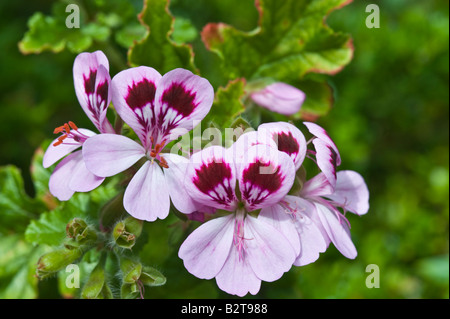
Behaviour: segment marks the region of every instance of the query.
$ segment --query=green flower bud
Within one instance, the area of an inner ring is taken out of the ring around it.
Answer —
[[[94,244],[97,240],[98,236],[96,231],[83,220],[79,218],[75,218],[69,222],[66,227],[66,234],[68,239],[66,241],[64,246],[68,249],[74,249],[79,247],[82,245],[87,245]]]
[[[40,257],[37,264],[37,275],[40,279],[48,277],[62,269],[68,265],[73,263],[83,255],[83,251],[80,249],[67,249],[63,248],[47,253]]]
[[[132,284],[136,282],[139,278],[141,276],[142,268],[142,264],[139,262],[126,258],[121,258],[120,263],[120,268],[122,272],[123,278],[123,282],[128,284]]]
[[[145,265],[142,273],[139,279],[144,285],[153,287],[157,286],[161,286],[165,284],[166,282],[166,277],[160,272],[152,267],[146,266]]]
[[[127,217],[127,218],[117,223],[113,231],[113,237],[115,242],[118,246],[123,248],[130,249],[135,245],[137,237],[139,237],[142,232],[143,222],[132,217]]]
[[[81,293],[81,298],[86,299],[112,299],[113,297],[112,293],[109,287],[106,282],[104,267],[104,262],[100,261],[98,265],[94,268],[90,275],[88,280],[85,284]]]

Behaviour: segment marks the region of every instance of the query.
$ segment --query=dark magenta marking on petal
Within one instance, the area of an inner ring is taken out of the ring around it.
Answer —
[[[137,108],[141,108],[150,103],[152,105],[154,104],[154,100],[156,89],[156,87],[154,83],[147,80],[148,79],[143,79],[141,82],[135,83],[130,87],[129,86],[128,96],[125,98],[126,102],[133,110]]]
[[[94,93],[95,91],[95,83],[97,72],[97,70],[90,70],[90,72],[88,78],[84,77],[84,75],[83,74],[84,81],[84,85],[85,91],[88,95]]]
[[[174,83],[162,94],[162,102],[167,104],[170,108],[175,110],[184,117],[189,116],[193,112],[197,105],[194,102],[197,93],[186,90],[182,84],[178,83]]]
[[[109,86],[106,80],[105,82],[98,85],[97,90],[97,95],[101,97],[100,98],[103,104],[103,109],[105,109],[109,106],[105,103],[107,102]]]
[[[268,196],[281,188],[284,177],[281,176],[280,167],[276,168],[272,166],[270,162],[263,162],[258,160],[249,165],[243,172],[242,179],[243,177],[244,190],[241,190],[243,198],[252,205],[257,205],[264,201]]]
[[[231,169],[229,165],[225,163],[213,162],[206,164],[202,164],[200,168],[196,170],[196,174],[193,178],[193,182],[196,187],[203,193],[210,196],[214,200],[220,204],[227,205],[234,200],[234,193],[229,184],[227,185],[225,184],[225,180],[231,180],[232,174]],[[220,194],[216,192],[216,188],[221,185],[222,185],[226,193],[227,194]]]
[[[291,132],[290,131],[288,135],[284,132],[277,134],[277,139],[278,147],[279,151],[285,152],[289,155],[293,154],[297,154],[299,151],[299,145],[297,141],[293,136]]]

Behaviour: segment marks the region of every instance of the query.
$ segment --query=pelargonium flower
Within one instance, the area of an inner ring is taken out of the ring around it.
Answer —
[[[298,233],[301,248],[294,265],[301,266],[313,262],[318,258],[320,253],[325,251],[331,241],[345,257],[353,259],[358,254],[350,236],[348,220],[339,212],[338,207],[360,215],[367,213],[369,206],[368,202],[369,194],[367,187],[361,175],[353,171],[341,171],[336,173],[336,166],[341,162],[339,153],[336,146],[323,128],[313,123],[304,123],[315,136],[312,142],[316,149],[315,153],[317,163],[322,172],[303,184],[298,196],[289,195],[272,207],[262,209],[259,217],[269,222],[281,231],[290,231],[291,223],[284,222],[286,213],[291,216]],[[269,130],[275,140],[285,130],[285,136],[290,136],[284,140],[283,144],[292,146],[289,148],[279,144],[278,149],[289,154],[300,144],[304,142],[304,138],[298,138],[302,133],[295,126],[288,124],[271,123],[259,126]]]
[[[294,164],[290,157],[286,154],[266,145],[256,144],[246,150],[245,160],[237,157],[238,153],[232,148],[228,149],[218,146],[212,146],[192,155],[186,175],[185,187],[194,200],[206,206],[225,212],[230,212],[226,216],[214,218],[204,223],[191,233],[180,247],[179,255],[188,271],[199,278],[204,279],[215,278],[219,288],[230,294],[243,296],[248,293],[255,294],[260,290],[261,280],[270,282],[280,278],[282,274],[290,269],[298,253],[299,243],[288,239],[274,227],[260,219],[253,216],[258,210],[272,206],[287,195],[293,184],[295,172]],[[296,234],[287,234],[295,239]]]
[[[130,181],[124,193],[124,207],[129,214],[138,219],[150,221],[167,217],[170,207],[170,198],[178,210],[187,214],[196,211],[196,206],[185,191],[182,183],[189,160],[176,154],[162,153],[165,145],[179,136],[174,133],[181,129],[188,131],[192,129],[195,122],[202,120],[211,108],[214,96],[213,88],[207,80],[185,69],[175,69],[161,76],[154,68],[143,66],[123,70],[112,79],[112,100],[118,115],[134,130],[141,144],[125,136],[113,134],[103,134],[90,138],[83,147],[83,156],[89,170],[101,177],[113,176],[129,168],[142,158],[147,159]]]
[[[275,82],[258,91],[252,92],[250,96],[254,102],[263,107],[272,111],[282,114],[287,115],[291,115],[297,113],[300,109],[302,105],[305,100],[306,96],[304,92],[291,85],[281,82]]]
[[[90,130],[77,127],[73,122],[69,122],[55,129],[54,134],[62,134],[50,144],[44,155],[43,165],[46,169],[61,159],[52,174],[49,181],[49,191],[60,200],[69,200],[75,192],[86,192],[96,188],[103,182],[104,178],[92,174],[86,167],[83,159],[81,150],[77,150],[83,145],[85,141],[96,134]],[[103,52],[98,51],[91,53],[83,52],[74,59],[73,74],[75,90],[80,105],[97,129],[102,133],[114,133],[112,126],[106,117],[107,109],[111,101],[109,63]]]

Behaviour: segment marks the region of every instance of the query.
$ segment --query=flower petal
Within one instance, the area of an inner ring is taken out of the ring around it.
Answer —
[[[351,239],[349,231],[347,225],[339,220],[336,215],[331,209],[333,207],[328,207],[322,204],[315,203],[317,215],[319,216],[319,218],[331,241],[338,250],[346,257],[350,259],[356,258],[357,252],[355,247]]]
[[[99,177],[90,172],[86,167],[85,163],[83,159],[82,153],[81,151],[76,153],[77,155],[76,159],[77,163],[72,169],[72,175],[70,179],[68,184],[69,188],[77,192],[87,192],[92,190],[98,187],[104,181],[105,177]]]
[[[165,159],[167,163],[169,168],[163,168],[165,177],[168,187],[172,203],[173,203],[177,210],[185,214],[189,214],[194,212],[198,210],[198,204],[195,203],[189,195],[186,190],[184,184],[187,169],[190,162],[188,158],[174,154],[160,154]]]
[[[152,147],[151,137],[156,126],[155,101],[155,95],[158,84],[162,76],[153,68],[144,66],[139,67],[131,68],[120,72],[113,77],[111,85],[112,87],[112,100],[115,108],[120,117],[131,127],[138,136],[147,151]]]
[[[158,85],[155,98],[156,102],[155,113],[160,134],[160,141],[168,138],[172,130],[176,128],[183,128],[189,131],[193,128],[196,123],[204,118],[209,111],[212,105],[214,97],[214,91],[209,81],[184,69],[179,68],[166,73],[161,79]]]
[[[235,189],[236,181],[236,173],[234,164],[228,155],[225,148],[218,146],[212,146],[192,155],[190,161],[186,174],[185,186],[188,193],[196,202],[210,207],[227,210],[234,210],[236,203]]]
[[[338,167],[341,163],[341,158],[338,150],[334,142],[329,136],[328,134],[323,128],[316,124],[311,122],[303,122],[303,124],[307,127],[311,134],[312,134],[322,141],[327,145],[332,148],[336,155],[336,164]]]
[[[285,83],[279,82],[270,84],[263,89],[252,93],[251,97],[255,103],[272,111],[282,114],[287,115],[291,115],[297,113],[300,109],[306,97],[305,93],[295,87]]]
[[[286,153],[293,159],[295,166],[296,170],[298,170],[303,162],[306,155],[307,148],[307,144],[304,136],[302,132],[295,126],[289,123],[285,122],[277,122],[273,123],[264,123],[258,127],[258,132],[259,132],[265,135],[270,135],[275,142],[278,147],[278,150]]]
[[[324,173],[320,173],[305,182],[299,194],[303,197],[310,198],[318,196],[327,196],[333,194],[334,190]]]
[[[258,219],[271,225],[274,227],[284,235],[291,245],[295,252],[296,256],[300,255],[301,249],[301,245],[294,222],[294,220],[291,215],[289,215],[281,205],[277,204],[270,207],[263,208],[258,216]]]
[[[145,155],[145,151],[141,145],[130,139],[124,136],[113,134],[100,134],[86,140],[83,146],[83,157],[87,168],[97,176],[104,177],[112,176],[130,167]]]
[[[75,191],[69,187],[69,182],[73,174],[73,170],[77,165],[81,158],[79,155],[82,151],[77,151],[65,157],[55,168],[50,177],[49,182],[49,190],[52,195],[56,197],[61,201],[65,201],[71,198]]]
[[[317,165],[326,177],[330,184],[333,190],[336,184],[336,176],[337,156],[332,147],[331,147],[323,141],[319,139],[314,139],[312,143],[313,143],[316,150],[316,155]]]
[[[168,188],[163,172],[157,164],[147,160],[133,177],[126,189],[124,195],[124,207],[127,212],[134,217],[141,220],[154,221],[158,218],[163,219],[168,216],[170,207],[170,200]]]
[[[256,145],[267,145],[276,149],[277,146],[274,140],[269,135],[256,131],[251,131],[241,135],[231,147],[227,151],[233,159],[234,163],[243,163],[248,162],[248,149]]]
[[[358,215],[363,215],[367,213],[369,209],[369,192],[363,177],[355,171],[346,170],[337,172],[337,178],[336,187],[334,193],[326,196],[338,204],[343,205],[343,208]]]
[[[251,147],[248,151],[248,160],[244,163],[240,163],[237,167],[237,174],[239,182],[240,193],[245,204],[247,211],[251,211],[265,207],[272,206],[282,199],[289,191],[293,184],[295,176],[295,168],[292,159],[285,153],[266,145],[258,145]]]
[[[79,54],[75,59],[73,69],[73,74],[75,90],[79,103],[89,118],[100,132],[105,132],[112,133],[112,128],[106,118],[106,112],[110,102],[110,98],[109,87],[110,83],[109,68],[109,63],[106,57],[102,51],[96,51],[92,53],[84,52]]]
[[[45,169],[49,167],[65,156],[69,154],[73,151],[79,148],[83,144],[68,136],[63,142],[63,143],[56,146],[53,145],[58,142],[58,138],[52,141],[45,153],[43,157],[43,165]],[[91,137],[97,134],[87,129],[79,128],[78,131],[83,134],[87,136]]]
[[[227,258],[222,268],[216,277],[216,281],[219,288],[229,294],[235,295],[242,297],[249,293],[253,295],[257,294],[259,292],[261,285],[261,280],[255,274],[248,262],[248,256],[246,252],[239,252],[235,245],[232,245]]]
[[[262,280],[271,282],[278,279],[286,272],[290,269],[296,257],[294,250],[282,233],[281,233],[272,226],[247,214],[244,225],[244,230],[245,242],[244,246],[245,251],[248,255],[248,262],[257,277]]]
[[[233,240],[234,224],[234,219],[232,214],[227,216],[213,219],[203,224],[192,232],[183,243],[180,247],[178,255],[183,261],[186,268],[190,273],[201,279],[210,279],[216,276],[222,268],[229,255]]]

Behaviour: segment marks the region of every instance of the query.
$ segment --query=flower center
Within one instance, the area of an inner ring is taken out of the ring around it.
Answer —
[[[166,143],[166,140],[163,141],[159,144],[157,144],[155,145],[153,137],[151,137],[152,147],[151,151],[149,152],[150,160],[152,161],[156,159],[157,160],[159,165],[163,168],[169,168],[167,161],[162,157],[161,158],[160,153],[164,147]],[[155,146],[153,147],[154,144]]]
[[[90,137],[80,132],[77,126],[71,121],[69,121],[69,122],[65,124],[54,129],[54,134],[62,134],[53,145],[55,147],[62,144],[67,145],[79,145],[83,144],[86,139]],[[65,140],[69,137],[70,141]]]

